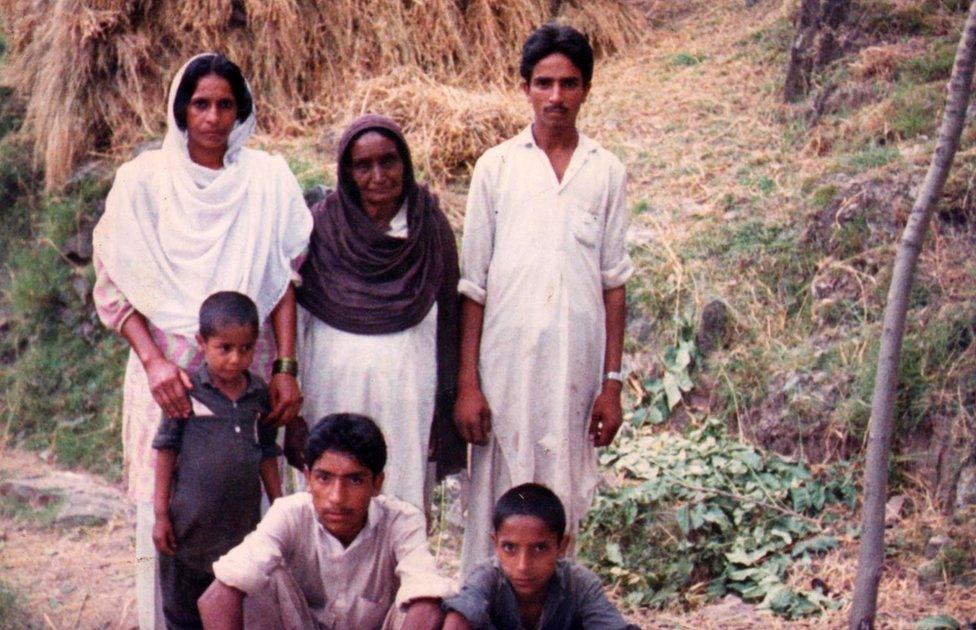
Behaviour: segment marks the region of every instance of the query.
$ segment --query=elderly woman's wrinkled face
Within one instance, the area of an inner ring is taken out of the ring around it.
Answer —
[[[187,107],[186,116],[186,127],[191,155],[197,150],[209,152],[226,151],[229,136],[236,120],[237,106],[230,83],[225,79],[215,74],[210,74],[200,78]]]
[[[358,190],[362,204],[376,208],[387,208],[399,204],[403,193],[404,177],[404,163],[393,140],[375,131],[368,131],[357,138],[350,148],[349,172]]]

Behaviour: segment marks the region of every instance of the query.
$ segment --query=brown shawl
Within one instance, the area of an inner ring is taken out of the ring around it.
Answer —
[[[301,269],[302,284],[297,293],[298,302],[329,326],[355,334],[386,334],[405,330],[420,323],[437,302],[437,397],[430,445],[435,454],[439,477],[465,467],[466,451],[453,423],[453,412],[458,362],[458,258],[454,234],[434,195],[416,183],[410,155],[403,133],[394,121],[384,116],[370,114],[358,118],[343,133],[338,146],[338,189],[312,208],[314,224],[307,258]],[[404,164],[404,194],[407,204],[408,235],[406,239],[389,236],[375,226],[362,208],[356,186],[348,172],[351,146],[358,137],[371,129],[393,138]]]

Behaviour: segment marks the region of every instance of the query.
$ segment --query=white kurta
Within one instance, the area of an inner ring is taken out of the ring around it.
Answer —
[[[303,414],[310,427],[327,414],[349,412],[367,415],[375,420],[386,438],[388,450],[383,493],[406,501],[425,510],[425,480],[430,432],[434,412],[437,376],[436,356],[437,308],[436,302],[419,325],[397,333],[374,335],[353,334],[330,326],[303,308],[299,308],[299,348],[304,399]],[[402,238],[407,236],[406,210],[404,206],[391,222],[388,234]]]
[[[479,369],[482,388],[492,411],[492,438],[488,446],[473,447],[471,484],[462,557],[462,575],[490,555],[491,512],[498,497],[511,486],[532,481],[550,486],[563,501],[573,533],[589,506],[598,480],[595,450],[587,434],[589,414],[601,382],[606,332],[603,290],[623,286],[633,270],[626,248],[627,208],[625,198],[626,174],[619,159],[582,134],[562,181],[558,181],[548,159],[527,128],[517,136],[489,150],[477,162],[469,192],[461,255],[460,293],[485,306]]]

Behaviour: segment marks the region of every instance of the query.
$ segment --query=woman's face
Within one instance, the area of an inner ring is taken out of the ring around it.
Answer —
[[[404,165],[395,143],[387,137],[375,131],[367,131],[357,138],[351,146],[349,168],[351,176],[358,190],[363,205],[378,208],[386,208],[399,204],[403,193]]]
[[[186,116],[186,128],[188,136],[188,147],[192,158],[197,151],[209,154],[219,153],[221,158],[227,149],[229,136],[236,120],[237,106],[230,83],[225,79],[215,74],[209,74],[200,78],[187,107]]]

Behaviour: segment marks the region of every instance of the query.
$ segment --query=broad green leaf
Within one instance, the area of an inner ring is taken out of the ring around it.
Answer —
[[[687,536],[691,530],[691,526],[689,512],[687,506],[682,506],[676,513],[677,523],[683,534]]]
[[[669,409],[673,410],[676,405],[681,401],[681,390],[675,377],[670,371],[665,371],[663,379],[663,383],[667,399]]]
[[[944,614],[939,614],[925,617],[917,622],[915,626],[915,630],[958,630],[961,626],[959,622],[952,617]]]
[[[837,546],[838,541],[834,536],[818,536],[807,540],[801,541],[793,547],[792,554],[795,557],[812,552],[824,552]]]

